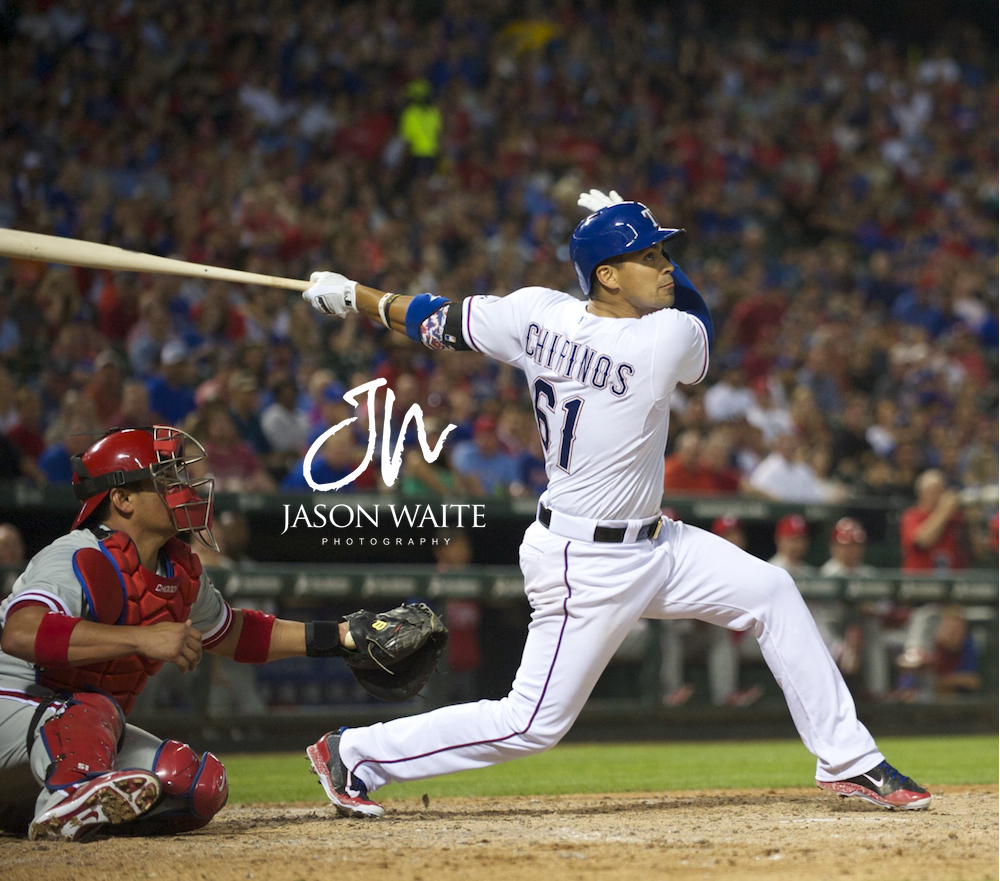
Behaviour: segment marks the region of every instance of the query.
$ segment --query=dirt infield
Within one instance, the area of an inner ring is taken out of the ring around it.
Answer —
[[[35,843],[9,837],[0,837],[0,876],[6,881],[153,879],[160,881],[328,881],[333,878],[385,878],[397,881],[615,879],[733,879],[872,881],[969,881],[998,878],[998,790],[997,786],[934,788],[935,802],[930,811],[893,813],[812,790],[739,791],[486,799],[392,802],[389,816],[381,821],[340,821],[332,810],[315,804],[227,807],[212,825],[199,833],[160,839],[102,839],[81,845]]]

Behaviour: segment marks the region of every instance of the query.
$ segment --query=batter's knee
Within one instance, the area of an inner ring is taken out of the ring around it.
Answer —
[[[576,715],[568,711],[564,714],[543,712],[535,705],[528,706],[513,693],[505,701],[505,721],[512,731],[516,732],[518,742],[525,753],[543,752],[553,747],[566,735]]]
[[[176,832],[188,831],[205,826],[224,806],[228,797],[228,782],[224,766],[214,754],[206,752],[200,758],[188,744],[169,739],[161,745],[154,759],[152,769],[160,781],[165,799],[159,811],[149,818],[148,825],[160,827],[149,831]]]
[[[770,564],[773,571],[772,576],[774,580],[774,592],[781,598],[785,598],[790,595],[800,596],[797,586],[791,575],[786,570]]]
[[[800,610],[805,610],[805,602],[792,576],[782,568],[769,564],[765,564],[768,568],[768,577],[767,590],[763,592],[766,599],[767,608],[762,618],[784,615]]]
[[[533,725],[521,735],[521,740],[527,744],[531,752],[542,752],[552,748],[559,743],[572,725],[545,725],[540,723]]]
[[[781,602],[792,602],[805,608],[805,601],[794,578],[784,570],[775,566],[774,568],[778,570],[775,576],[775,590]]]

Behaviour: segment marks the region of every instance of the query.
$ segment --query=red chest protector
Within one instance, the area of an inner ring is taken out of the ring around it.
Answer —
[[[92,619],[96,622],[113,625],[144,626],[165,622],[184,622],[198,596],[202,569],[200,559],[186,544],[175,537],[167,541],[161,553],[166,557],[168,576],[161,576],[142,566],[134,542],[123,532],[115,532],[100,541],[103,551],[89,547],[78,550],[73,557],[74,572],[80,582]],[[49,668],[39,671],[38,682],[46,687],[61,691],[99,690],[111,695],[128,715],[150,676],[156,673],[163,664],[137,655],[77,667]]]

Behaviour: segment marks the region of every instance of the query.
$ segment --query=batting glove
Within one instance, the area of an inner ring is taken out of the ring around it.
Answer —
[[[336,272],[318,271],[311,274],[310,279],[312,286],[305,290],[302,295],[304,299],[317,310],[328,315],[335,315],[342,318],[353,312],[357,312],[356,297],[356,282]]]
[[[613,189],[608,194],[596,189],[592,189],[587,193],[581,193],[578,200],[578,205],[592,213],[604,208],[621,203],[625,200]]]

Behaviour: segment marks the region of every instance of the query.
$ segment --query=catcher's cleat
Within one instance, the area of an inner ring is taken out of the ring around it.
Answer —
[[[884,808],[914,810],[927,808],[931,800],[930,793],[909,778],[903,775],[887,762],[883,761],[871,771],[849,779],[840,781],[817,781],[818,787],[838,793],[843,797],[858,797]]]
[[[349,793],[347,784],[348,772],[339,755],[339,747],[342,730],[338,733],[330,732],[324,735],[314,744],[306,749],[306,753],[311,765],[312,773],[316,774],[326,794],[339,813],[347,817],[367,819],[381,818],[385,812],[382,806],[368,799],[366,787],[359,779],[353,778],[351,788],[359,793],[354,797]]]
[[[117,825],[135,820],[154,807],[161,795],[161,786],[157,777],[144,770],[110,772],[78,787],[67,798],[34,819],[29,828],[29,840],[56,840],[83,841],[97,833],[106,825]]]

